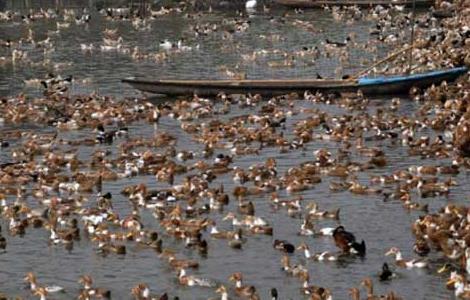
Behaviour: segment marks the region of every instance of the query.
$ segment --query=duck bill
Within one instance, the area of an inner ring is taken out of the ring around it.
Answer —
[[[437,270],[438,275],[439,274],[443,273],[447,271],[447,266],[445,265],[443,266]]]
[[[391,250],[390,250],[384,254],[386,255],[384,256],[389,256],[395,254],[395,252]]]

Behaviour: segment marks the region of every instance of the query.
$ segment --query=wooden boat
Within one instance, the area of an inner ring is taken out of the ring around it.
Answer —
[[[413,0],[275,0],[275,3],[295,8],[321,8],[325,6],[351,6],[368,7],[372,7],[378,5],[386,6],[393,5],[398,5],[413,6]],[[429,0],[416,0],[416,7],[424,7],[432,5],[433,1]]]
[[[314,92],[318,91],[323,92],[355,92],[360,90],[365,94],[374,95],[407,93],[411,87],[425,87],[445,81],[452,81],[469,70],[465,67],[458,67],[450,69],[417,74],[397,76],[363,77],[352,80],[303,79],[247,80],[151,80],[132,78],[123,79],[122,82],[127,83],[141,91],[159,94],[176,95],[191,95],[196,94],[200,96],[214,96],[221,92],[229,94],[244,94],[279,95],[295,92],[303,94],[307,90]]]

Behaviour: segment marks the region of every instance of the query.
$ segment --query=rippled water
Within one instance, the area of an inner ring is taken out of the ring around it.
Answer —
[[[0,66],[0,95],[12,95],[25,91],[33,95],[40,93],[37,89],[24,87],[23,80],[43,76],[51,71],[73,75],[79,79],[89,79],[90,83],[75,83],[71,88],[73,93],[87,93],[93,91],[118,96],[135,96],[140,94],[120,82],[121,78],[136,75],[181,78],[221,78],[226,76],[219,71],[222,64],[232,69],[240,62],[240,55],[259,49],[281,49],[290,51],[306,46],[318,45],[327,37],[342,41],[350,31],[356,32],[358,41],[368,40],[370,23],[361,20],[350,26],[333,20],[327,11],[311,11],[286,17],[286,24],[269,22],[270,16],[278,18],[286,11],[275,8],[270,15],[259,12],[250,17],[251,25],[247,32],[235,36],[233,45],[223,41],[220,33],[197,39],[191,36],[189,26],[195,22],[179,15],[163,16],[152,22],[152,30],[144,32],[135,31],[129,22],[104,21],[95,14],[90,24],[84,28],[73,25],[53,38],[56,50],[51,57],[54,62],[72,62],[63,70],[17,65]],[[445,289],[444,278],[436,274],[435,267],[443,262],[438,254],[431,254],[432,270],[397,270],[399,278],[387,283],[378,283],[376,276],[384,261],[392,262],[383,255],[392,246],[400,247],[405,258],[416,256],[412,251],[414,239],[410,231],[411,223],[419,216],[418,212],[405,212],[399,201],[384,202],[381,195],[359,196],[346,192],[330,192],[329,183],[336,178],[326,177],[315,188],[297,194],[308,200],[315,200],[323,210],[341,207],[341,224],[367,242],[368,253],[364,260],[358,259],[323,264],[308,262],[312,284],[331,288],[335,299],[348,299],[347,289],[358,285],[365,276],[374,277],[375,287],[378,293],[395,290],[405,299],[447,299],[453,296]],[[96,255],[94,245],[84,238],[69,253],[61,247],[47,246],[49,234],[44,230],[29,229],[24,238],[7,236],[8,252],[0,254],[0,291],[12,295],[31,296],[22,283],[25,273],[32,270],[38,275],[40,282],[57,284],[66,287],[67,293],[53,297],[60,299],[71,299],[79,290],[77,280],[81,274],[92,274],[96,285],[112,289],[115,299],[127,299],[132,286],[139,282],[148,282],[153,292],[167,291],[184,299],[205,299],[216,296],[212,290],[201,288],[183,288],[177,284],[175,273],[150,250],[141,250],[129,243],[126,257]],[[240,252],[229,248],[224,240],[209,239],[209,253],[207,258],[202,258],[179,242],[169,237],[164,238],[165,247],[175,248],[184,256],[200,260],[200,269],[192,273],[226,283],[229,275],[236,271],[242,271],[246,282],[256,286],[262,299],[268,299],[270,287],[278,287],[281,299],[299,299],[299,281],[284,274],[280,269],[280,253],[272,248],[273,239],[286,239],[295,244],[305,241],[316,251],[324,250],[337,251],[331,238],[308,238],[296,236],[301,220],[288,217],[285,211],[274,211],[267,201],[270,195],[261,195],[248,198],[255,203],[257,215],[265,217],[274,227],[274,236],[250,236]],[[167,38],[175,40],[185,36],[190,46],[200,45],[200,49],[176,55],[163,63],[131,60],[128,55],[95,51],[92,55],[81,53],[79,43],[93,43],[100,45],[103,28],[117,28],[127,45],[149,51],[158,51],[158,41]],[[274,148],[264,148],[258,156],[235,157],[233,165],[245,168],[273,156],[278,161],[279,175],[302,162],[314,159],[311,152],[320,148],[326,148],[334,152],[338,147],[337,142],[315,141],[307,145],[305,149],[283,153]],[[270,68],[265,63],[241,64],[240,68],[250,78],[308,77],[317,72],[332,77],[338,61],[334,60],[319,60],[310,66],[304,64],[290,68]],[[359,179],[366,183],[371,175],[386,174],[413,165],[437,162],[407,155],[406,149],[386,142],[367,143],[384,148],[389,163],[387,167],[359,174]],[[151,188],[163,188],[168,186],[155,182],[154,176],[140,176],[104,184],[103,190],[112,192],[115,208],[122,216],[130,211],[129,202],[118,193],[124,186],[144,182]],[[425,199],[433,212],[450,201],[465,202],[469,194],[467,174],[462,173],[455,178],[461,185],[453,189],[449,197]],[[194,143],[188,135],[181,130],[179,122],[169,118],[162,118],[157,130],[167,131],[178,137],[178,149],[201,151],[201,146]],[[27,34],[26,26],[0,23],[1,38],[17,39]],[[130,136],[151,136],[155,129],[143,122],[129,125]],[[46,30],[55,30],[55,22],[37,21],[32,26],[37,40],[45,39]],[[333,115],[351,114],[338,107],[297,101],[296,107],[315,107],[326,110]],[[219,22],[228,17],[234,17],[234,11],[217,11],[204,16],[204,22]],[[290,22],[296,18],[312,22],[317,31],[311,32],[293,27]],[[84,158],[95,150],[106,147],[116,152],[119,142],[109,146],[82,147],[79,154]],[[369,108],[371,113],[388,105],[390,99],[372,99]],[[406,114],[416,111],[417,104],[402,98],[401,113]],[[226,175],[217,178],[212,185],[224,184],[228,191],[234,186],[230,177]],[[157,221],[147,211],[142,214],[145,227],[155,228]],[[210,213],[221,229],[230,229],[222,214]],[[286,132],[291,131],[295,122],[306,118],[307,114],[298,114],[288,119]],[[67,138],[72,136],[91,137],[95,134],[86,129],[77,133],[60,133]],[[279,34],[282,39],[277,42],[269,42],[260,38],[260,34],[267,35]],[[254,112],[247,109],[233,107],[229,117]],[[9,160],[9,150],[0,150],[1,163]],[[337,226],[333,221],[321,221],[318,226]],[[361,68],[357,63],[344,70],[349,73]],[[225,211],[236,211],[236,201],[232,201]],[[296,253],[291,260],[303,262],[302,253]],[[32,58],[39,60],[40,50],[31,50]],[[38,131],[51,131],[54,129],[39,127]],[[0,56],[8,54],[7,50],[1,49]],[[178,176],[174,183],[180,183],[183,177]],[[282,197],[294,197],[283,192]]]

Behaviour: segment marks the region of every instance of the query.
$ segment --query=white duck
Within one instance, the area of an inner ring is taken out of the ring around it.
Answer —
[[[410,269],[411,268],[426,268],[428,265],[426,261],[425,260],[417,259],[408,260],[408,261],[403,259],[401,252],[398,248],[394,247],[393,247],[384,255],[388,256],[389,255],[395,255],[395,263],[398,267],[402,267]]]
[[[251,9],[255,8],[257,4],[257,0],[248,0],[249,1],[246,1],[245,6],[246,7],[244,8]]]

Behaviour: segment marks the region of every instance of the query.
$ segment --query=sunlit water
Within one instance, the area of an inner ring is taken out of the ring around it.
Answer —
[[[351,32],[355,32],[359,41],[368,40],[370,23],[361,20],[349,25],[333,20],[327,11],[311,11],[286,17],[286,24],[269,22],[271,14],[278,19],[285,11],[279,8],[268,15],[259,11],[250,17],[251,25],[247,32],[235,34],[233,44],[221,39],[222,31],[196,39],[188,28],[196,22],[180,15],[162,16],[152,22],[151,31],[137,31],[127,22],[105,21],[94,12],[91,23],[86,26],[72,25],[52,38],[57,49],[51,56],[52,62],[71,62],[70,66],[57,70],[47,67],[29,67],[21,64],[0,66],[0,95],[12,95],[25,91],[32,95],[40,95],[40,89],[24,87],[23,79],[43,77],[49,72],[74,75],[77,79],[87,79],[87,83],[74,83],[71,88],[72,93],[96,92],[117,96],[141,96],[138,92],[119,82],[123,77],[138,75],[153,77],[188,78],[226,78],[220,70],[223,65],[233,70],[237,64],[251,78],[309,77],[316,73],[332,77],[338,61],[321,59],[309,65],[300,61],[296,67],[272,68],[265,63],[277,57],[269,57],[254,64],[241,62],[241,55],[262,49],[278,49],[291,51],[320,44],[326,38],[342,40]],[[432,270],[397,270],[399,277],[388,283],[378,283],[377,276],[384,261],[393,262],[383,254],[392,246],[400,247],[405,258],[416,256],[411,250],[414,240],[409,227],[420,213],[405,211],[399,201],[383,202],[383,195],[357,196],[347,192],[332,193],[328,187],[332,177],[324,177],[322,182],[313,189],[298,194],[308,201],[315,200],[323,210],[341,207],[341,224],[367,242],[367,257],[332,263],[308,263],[312,284],[331,288],[335,299],[348,299],[348,288],[357,287],[365,276],[374,278],[375,288],[378,294],[393,290],[406,299],[450,299],[452,294],[444,288],[445,277],[436,274],[435,267],[442,264],[441,255],[433,253],[430,258]],[[128,254],[122,257],[111,255],[103,257],[95,253],[95,245],[83,237],[69,253],[61,247],[48,246],[48,231],[29,228],[24,238],[7,236],[8,252],[0,254],[0,292],[31,298],[22,281],[26,272],[35,271],[41,283],[53,283],[66,287],[67,293],[53,296],[57,299],[72,299],[79,291],[78,277],[83,274],[92,274],[96,285],[111,289],[115,299],[130,299],[130,288],[140,282],[147,282],[154,293],[166,291],[183,299],[205,299],[215,296],[214,291],[206,288],[183,288],[177,284],[175,272],[151,250],[137,249],[132,243],[128,243]],[[224,240],[216,240],[206,236],[209,243],[209,254],[205,259],[169,236],[164,238],[164,246],[177,249],[185,257],[198,259],[201,264],[198,270],[190,273],[228,284],[228,276],[235,271],[243,272],[246,283],[255,285],[262,299],[268,299],[271,287],[279,288],[280,299],[301,299],[299,280],[287,276],[280,268],[281,253],[272,247],[273,239],[286,239],[296,245],[305,240],[315,251],[325,250],[337,251],[331,238],[308,238],[297,236],[301,220],[289,218],[284,210],[274,211],[268,201],[270,194],[248,198],[255,203],[257,215],[265,217],[274,227],[274,237],[260,235],[250,236],[242,251],[231,249]],[[91,55],[81,52],[79,43],[94,43],[98,48],[102,41],[102,31],[106,28],[117,28],[129,48],[137,46],[146,51],[157,51],[159,41],[165,39],[175,40],[185,37],[190,46],[200,45],[198,50],[172,55],[166,62],[134,61],[127,55],[114,52],[106,53],[95,50]],[[258,156],[235,157],[233,165],[246,168],[271,156],[278,161],[279,175],[304,161],[313,160],[313,150],[326,148],[334,152],[338,146],[336,142],[316,141],[307,145],[305,149],[282,153],[273,148],[264,148]],[[386,141],[375,143],[384,149],[389,163],[387,167],[358,174],[360,180],[366,183],[371,175],[386,174],[416,164],[435,164],[439,162],[408,156],[405,149]],[[129,179],[104,183],[103,190],[113,192],[114,207],[123,216],[130,211],[129,202],[118,193],[124,186],[144,182],[151,188],[164,188],[168,185],[155,182],[154,176],[140,176]],[[434,212],[449,201],[466,202],[469,192],[466,173],[462,173],[456,177],[461,186],[453,188],[449,198],[432,198],[424,200]],[[169,118],[162,118],[157,130],[167,131],[178,137],[178,149],[200,151],[202,147],[194,143],[188,135],[181,130],[178,122]],[[0,38],[16,40],[27,35],[26,26],[0,23]],[[36,40],[45,39],[47,30],[55,30],[55,21],[48,22],[40,20],[32,24]],[[155,129],[144,122],[129,125],[130,136],[151,136]],[[219,23],[225,18],[234,18],[234,11],[216,11],[205,16],[197,22]],[[338,107],[307,103],[300,101],[295,105],[325,109],[332,115],[349,114]],[[95,150],[107,147],[116,153],[121,140],[111,146],[84,147],[78,151],[84,160]],[[296,18],[311,22],[317,30],[310,32],[291,25]],[[230,176],[224,175],[217,178],[211,185],[216,186],[222,182],[228,191],[234,186]],[[416,109],[417,104],[403,98],[400,112],[408,114]],[[373,99],[370,105],[370,113],[389,104],[389,99]],[[157,222],[149,212],[143,212],[144,225],[149,228],[158,228]],[[298,114],[288,119],[286,132],[291,131],[295,122],[306,118],[306,114]],[[223,214],[210,213],[221,229],[231,229],[230,225],[222,220]],[[93,137],[95,133],[85,130],[77,133],[60,133],[64,137]],[[345,68],[345,73],[351,73],[361,68],[358,54],[352,59],[358,63]],[[229,117],[253,112],[252,110],[233,107]],[[33,48],[30,52],[34,61],[40,61],[42,51]],[[279,35],[282,39],[272,42],[259,38],[261,34],[266,36]],[[1,162],[9,161],[9,149],[0,150]],[[302,253],[295,253],[292,262],[305,262]],[[236,202],[233,198],[225,212],[236,211]],[[317,226],[337,226],[334,221],[320,221]],[[53,131],[53,127],[28,127],[41,131]],[[296,196],[280,192],[283,198]],[[0,55],[9,55],[8,50],[2,49]],[[183,176],[178,176],[175,183],[181,182]],[[87,195],[93,200],[96,195]]]

